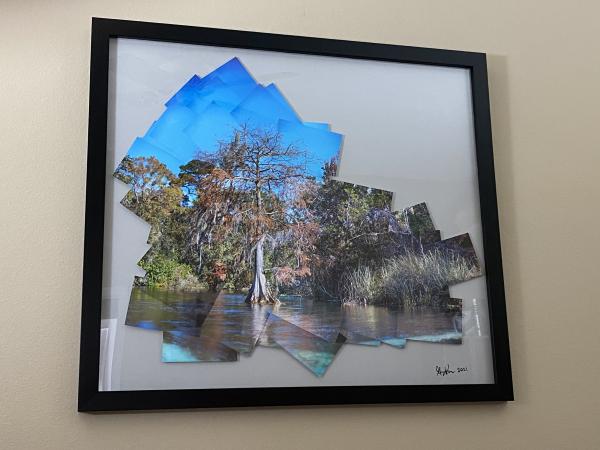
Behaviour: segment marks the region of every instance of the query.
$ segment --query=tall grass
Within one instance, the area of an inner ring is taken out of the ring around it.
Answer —
[[[480,275],[480,269],[477,264],[454,252],[443,252],[436,250],[422,254],[409,252],[405,254],[384,260],[380,267],[373,268],[366,266],[361,266],[343,275],[340,280],[339,291],[343,303],[384,304],[395,303],[406,306],[426,305],[435,303],[439,298],[439,293],[449,285],[464,281]]]
[[[381,288],[381,284],[377,276],[376,272],[371,269],[367,266],[360,266],[355,270],[344,274],[339,281],[338,290],[344,303],[357,303],[366,304],[380,296]]]

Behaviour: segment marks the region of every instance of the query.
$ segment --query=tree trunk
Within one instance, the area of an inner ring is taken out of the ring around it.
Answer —
[[[198,262],[196,271],[197,273],[198,278],[200,278],[201,273],[202,269],[203,259],[203,251],[202,246],[199,246],[198,251]]]
[[[252,284],[245,301],[253,304],[260,303],[277,304],[279,302],[269,291],[265,275],[264,274],[264,254],[263,250],[265,237],[263,235],[257,243],[255,253],[254,275]]]

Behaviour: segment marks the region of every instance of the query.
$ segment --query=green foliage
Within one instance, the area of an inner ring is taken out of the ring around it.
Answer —
[[[393,234],[381,231],[387,229],[387,222],[393,219],[390,209],[391,201],[391,193],[363,186],[337,182],[333,180],[326,180],[318,192],[312,207],[316,219],[320,226],[320,231],[316,245],[316,253],[312,268],[313,278],[313,292],[316,297],[341,297],[338,280],[342,279],[348,272],[348,268],[371,267],[379,263],[382,257],[393,247]]]
[[[475,258],[470,258],[467,250],[456,252],[444,245],[425,247],[436,234],[425,204],[416,205],[401,212],[390,211],[391,196],[389,192],[330,180],[326,180],[318,191],[313,205],[314,213],[320,226],[320,231],[315,247],[311,278],[314,296],[318,298],[336,298],[348,303],[391,304],[413,305],[434,303],[440,299],[440,292],[447,290],[447,285],[467,280],[479,274],[479,267]]]
[[[115,172],[115,177],[130,185],[131,189],[122,203],[143,219],[153,225],[157,225],[162,221],[168,218],[173,211],[180,205],[182,198],[182,192],[176,176],[162,163],[155,158],[138,157],[134,158],[125,157]]]
[[[177,289],[192,289],[202,287],[195,275],[191,266],[167,258],[161,255],[157,255],[149,260],[145,258],[140,262],[140,266],[146,271],[146,275],[140,283],[151,287],[155,287]]]
[[[412,207],[408,208],[407,214],[406,214],[409,227],[412,234],[417,237],[420,237],[427,234],[429,231],[434,229],[432,221],[425,203],[421,203]]]
[[[205,246],[203,258],[203,263],[200,278],[208,284],[211,288],[215,289],[219,286],[224,289],[239,292],[248,287],[251,283],[252,268],[247,257],[247,250],[243,233],[232,231],[223,235],[215,236],[215,239],[209,244]]]
[[[115,172],[116,177],[130,185],[131,189],[121,203],[151,225],[151,229],[148,242],[151,246],[150,255],[161,254],[166,257],[177,258],[182,254],[185,232],[185,217],[188,211],[182,207],[183,194],[180,181],[166,166],[153,157],[148,158],[142,157],[131,158],[126,156]]]

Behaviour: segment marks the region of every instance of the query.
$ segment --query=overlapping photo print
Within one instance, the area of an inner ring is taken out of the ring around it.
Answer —
[[[462,300],[450,296],[449,287],[482,275],[481,268],[469,235],[447,236],[435,226],[435,212],[428,209],[427,200],[395,210],[392,192],[347,182],[338,169],[343,158],[343,137],[332,124],[302,120],[275,84],[258,84],[240,59],[233,58],[208,74],[194,75],[165,104],[165,110],[142,136],[135,139],[114,175],[131,188],[120,203],[151,225],[148,253],[138,262],[146,274],[131,281],[133,285],[125,325],[163,332],[162,348],[155,348],[164,363],[236,363],[241,357],[251,357],[257,346],[273,347],[288,354],[317,377],[323,376],[345,345],[390,346],[400,350],[414,341],[460,345],[462,341]]]

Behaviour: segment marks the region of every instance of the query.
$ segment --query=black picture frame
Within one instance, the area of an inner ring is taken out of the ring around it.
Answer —
[[[422,402],[476,402],[513,400],[513,392],[499,230],[491,130],[486,55],[478,53],[261,33],[98,18],[92,18],[87,176],[84,249],[78,410],[82,412],[219,407],[399,403]],[[490,327],[495,382],[491,384],[309,387],[104,391],[98,391],[103,257],[109,68],[109,42],[110,38],[128,38],[318,55],[465,68],[470,71],[482,226],[489,305]]]

